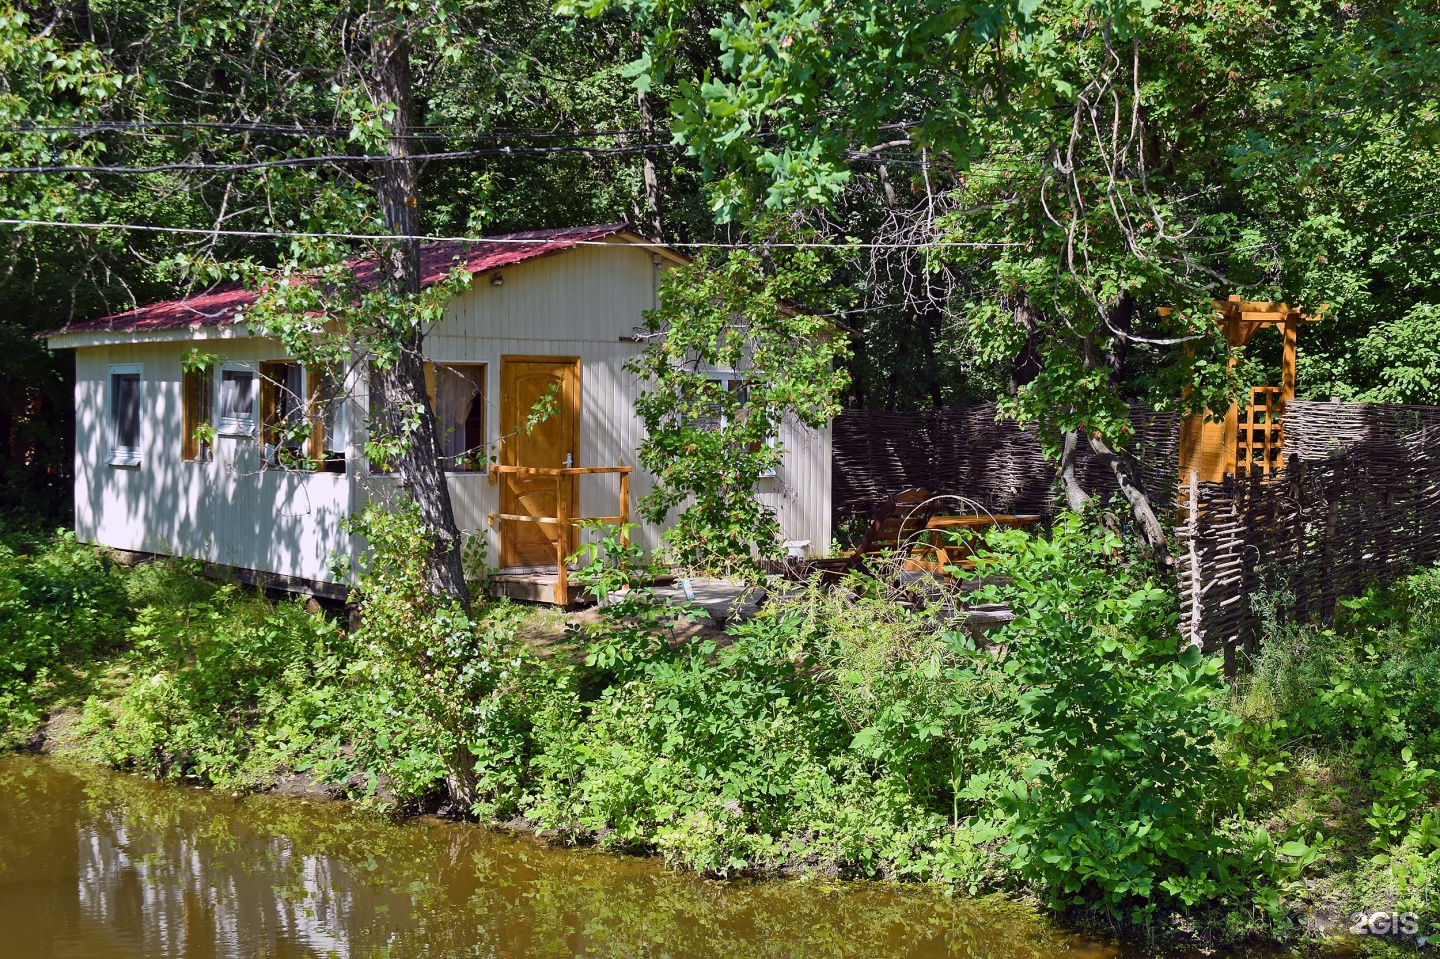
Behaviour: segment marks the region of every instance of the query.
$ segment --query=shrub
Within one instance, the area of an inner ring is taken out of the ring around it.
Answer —
[[[0,748],[17,745],[31,735],[55,700],[82,685],[84,670],[93,657],[114,646],[122,635],[130,612],[121,572],[96,551],[81,544],[68,531],[32,550],[22,543],[0,543],[0,647]]]
[[[980,591],[984,599],[1007,602],[1017,615],[999,638],[1008,649],[1003,668],[1012,683],[1029,768],[993,788],[997,824],[1008,839],[1001,851],[1021,878],[1044,892],[1054,907],[1095,902],[1111,910],[1130,906],[1132,919],[1142,920],[1161,906],[1192,906],[1208,900],[1244,899],[1246,889],[1232,859],[1233,847],[1215,828],[1238,784],[1221,759],[1221,743],[1239,722],[1226,708],[1226,693],[1217,662],[1193,647],[1179,648],[1175,594],[1141,568],[1124,563],[1120,540],[1067,517],[1057,522],[1050,540],[1015,530],[992,535],[984,575],[1005,580]]]
[[[78,727],[87,751],[120,768],[134,769],[158,778],[191,778],[227,787],[261,784],[273,778],[279,768],[312,746],[312,723],[332,693],[342,635],[333,623],[307,611],[299,599],[276,604],[233,586],[212,586],[157,564],[137,580],[169,579],[172,602],[146,604],[128,631],[131,646],[118,663],[127,680],[115,694],[88,698]]]
[[[1433,932],[1440,924],[1440,847],[1436,840],[1440,806],[1440,620],[1440,569],[1430,569],[1342,602],[1332,626],[1267,620],[1254,670],[1237,694],[1238,709],[1248,718],[1244,739],[1272,752],[1276,765],[1300,756],[1310,774],[1291,783],[1287,798],[1295,809],[1281,808],[1277,814],[1291,819],[1319,809],[1344,824],[1332,856],[1343,895],[1356,910],[1381,908],[1417,913]]]

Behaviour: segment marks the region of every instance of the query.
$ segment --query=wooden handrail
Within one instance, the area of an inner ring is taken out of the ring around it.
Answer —
[[[603,467],[586,467],[546,468],[511,466],[492,464],[489,468],[490,472],[497,475],[502,473],[532,475],[552,475],[621,474],[628,474],[633,471],[633,467],[625,466]]]
[[[488,514],[488,519],[491,525],[498,520],[547,524],[557,525],[560,521],[558,517],[543,517],[527,516],[516,514],[492,512]],[[584,521],[619,524],[627,521],[625,516],[599,516],[597,517],[578,517],[571,519],[571,523]]]
[[[616,523],[622,527],[621,539],[623,544],[629,545],[628,531],[624,529],[630,518],[629,497],[632,466],[542,468],[492,464],[488,470],[491,483],[497,483],[502,474],[545,476],[553,476],[556,481],[556,516],[531,516],[493,512],[487,515],[491,527],[499,520],[537,523],[562,527],[556,539],[557,567],[554,596],[557,605],[568,606],[569,589],[565,550],[568,537],[565,531],[581,521]],[[571,489],[575,477],[593,474],[619,474],[619,513],[614,516],[588,517],[572,517],[568,515]]]

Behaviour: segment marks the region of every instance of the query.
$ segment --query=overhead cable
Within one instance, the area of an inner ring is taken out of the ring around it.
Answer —
[[[220,236],[272,239],[332,239],[377,242],[448,242],[528,245],[564,243],[568,246],[614,246],[605,240],[568,240],[562,237],[506,237],[417,235],[411,236],[333,232],[269,231],[174,227],[147,224],[101,223],[23,219],[0,219],[0,225],[161,233],[215,237]],[[758,240],[742,242],[689,241],[655,242],[655,246],[683,249],[826,249],[842,250],[1011,247],[1022,244],[1005,241],[928,241],[911,243],[770,241]]]

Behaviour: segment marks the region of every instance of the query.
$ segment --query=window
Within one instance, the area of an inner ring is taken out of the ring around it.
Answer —
[[[217,406],[218,432],[227,435],[253,435],[255,431],[255,372],[252,367],[226,364],[222,368]]]
[[[109,418],[111,451],[108,462],[116,466],[139,466],[141,454],[141,426],[143,383],[141,366],[137,364],[112,365],[109,369]]]
[[[749,402],[748,387],[733,371],[721,370],[709,370],[704,372],[708,380],[720,384],[722,390],[728,393],[735,394],[738,407],[743,410]],[[724,407],[707,416],[698,417],[691,422],[701,429],[712,430],[724,430],[728,425],[728,419]],[[760,478],[774,478],[777,474],[773,467],[759,473]],[[764,440],[765,445],[773,447],[778,446],[778,437],[771,435]],[[759,443],[752,445],[752,450],[758,450]]]
[[[182,371],[182,417],[183,423],[182,456],[185,461],[206,462],[212,458],[211,442],[207,439],[202,439],[202,435],[211,424],[212,420],[211,410],[212,372],[207,368]]]
[[[474,471],[486,469],[485,445],[486,381],[486,365],[473,363],[427,364],[426,373],[427,383],[437,422],[441,455],[445,470],[452,471]]]
[[[264,462],[271,465],[300,466],[305,457],[306,421],[307,398],[303,366],[287,360],[261,363],[260,406]]]
[[[328,472],[344,472],[348,421],[341,369],[331,366],[305,368],[310,405],[309,413],[311,426],[309,442],[309,455],[320,470]]]

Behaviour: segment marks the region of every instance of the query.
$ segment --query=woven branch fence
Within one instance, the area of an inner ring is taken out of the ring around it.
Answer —
[[[1178,487],[1178,418],[1136,406],[1131,412],[1143,480],[1157,508],[1178,516],[1176,550],[1182,633],[1211,651],[1222,651],[1232,672],[1239,649],[1253,651],[1261,623],[1260,601],[1269,601],[1279,619],[1330,620],[1339,600],[1440,559],[1440,407],[1298,401],[1290,403],[1284,418],[1286,466],[1275,475]],[[996,419],[993,404],[921,413],[847,411],[834,421],[834,505],[837,521],[872,515],[888,496],[914,486],[972,499],[991,512],[1056,514],[1061,507],[1055,492],[1055,466],[1044,459],[1033,431]],[[1110,473],[1083,447],[1076,466],[1084,488],[1103,497],[1116,490]]]
[[[919,486],[937,494],[964,496],[994,513],[1033,513],[1053,516],[1060,508],[1055,492],[1056,466],[1044,458],[1034,432],[1008,420],[997,421],[993,403],[921,413],[851,410],[838,415],[833,424],[833,505],[837,521],[873,514],[890,495]],[[1178,460],[1178,419],[1174,413],[1156,413],[1138,405],[1129,414],[1136,433],[1133,448],[1142,465],[1143,480],[1158,506],[1170,506]],[[1105,497],[1117,490],[1109,472],[1083,445],[1077,460],[1078,476],[1086,489]]]
[[[1262,616],[1257,600],[1269,602],[1280,619],[1330,621],[1339,600],[1440,559],[1440,407],[1292,402],[1284,416],[1286,467],[1263,482],[1259,476],[1180,489],[1183,521],[1177,531],[1182,633],[1211,652],[1224,651],[1227,669],[1233,672],[1238,649],[1254,652]]]

